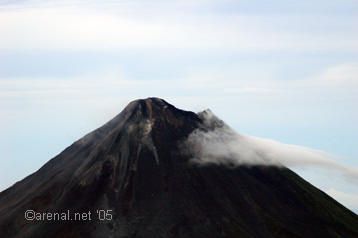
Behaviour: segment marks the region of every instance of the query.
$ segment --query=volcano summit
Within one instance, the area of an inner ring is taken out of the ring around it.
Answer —
[[[184,142],[194,130],[208,131],[223,125],[220,121],[210,124],[205,123],[203,117],[205,113],[195,113],[178,109],[161,99],[155,98],[132,101],[122,112],[106,124],[75,142],[33,174],[0,193],[0,237],[53,237],[141,237],[145,238],[174,237],[212,238],[224,237],[237,238],[260,237],[265,238],[280,237],[301,238],[334,237],[358,237],[358,216],[287,168],[274,166],[228,166],[220,164],[193,164],[191,151]],[[71,220],[25,220],[25,214],[29,209],[40,214],[48,214],[67,211],[93,215],[91,219]],[[104,219],[94,219],[99,210],[107,213]]]

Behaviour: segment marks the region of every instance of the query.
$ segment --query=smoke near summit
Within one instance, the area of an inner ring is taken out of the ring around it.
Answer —
[[[358,182],[358,169],[341,164],[335,160],[333,156],[325,152],[301,146],[281,143],[273,140],[244,135],[237,133],[224,122],[214,115],[209,109],[199,113],[205,124],[209,126],[210,130],[197,129],[191,133],[185,143],[192,151],[194,155],[194,162],[205,164],[206,163],[222,164],[230,166],[238,166],[243,165],[252,166],[257,165],[297,167],[315,167],[334,171],[339,173],[354,183]]]

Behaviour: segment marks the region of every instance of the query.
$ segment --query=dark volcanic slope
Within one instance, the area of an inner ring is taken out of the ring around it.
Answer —
[[[189,163],[190,155],[180,153],[178,146],[194,129],[204,126],[199,116],[194,113],[180,110],[160,99],[151,98],[132,102],[121,113],[108,123],[73,144],[46,164],[39,170],[0,194],[0,237],[145,237],[191,237],[195,238],[222,237],[291,237],[358,237],[358,220],[357,216],[288,169],[272,167],[239,167],[232,169],[217,165],[197,166]],[[24,219],[24,212],[29,209],[40,211],[91,211],[95,213],[97,209],[113,209],[113,219],[109,222],[99,222],[98,220],[75,222],[54,221],[50,222],[36,221],[31,222]]]

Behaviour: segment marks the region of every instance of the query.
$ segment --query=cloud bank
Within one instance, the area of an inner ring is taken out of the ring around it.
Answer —
[[[339,172],[347,178],[358,181],[358,170],[354,168],[350,168],[337,162],[334,156],[328,154],[322,151],[300,146],[281,143],[277,141],[244,135],[237,133],[213,114],[209,109],[199,114],[202,118],[204,122],[204,128],[198,129],[191,133],[185,143],[187,147],[194,156],[193,162],[201,164],[221,164],[231,166],[237,166],[244,165],[248,166],[259,165],[269,166],[306,167],[316,167],[335,171]]]
[[[259,16],[243,14],[239,12],[232,16],[223,14],[219,11],[202,13],[198,9],[216,8],[216,5],[223,7],[218,1],[193,1],[197,4],[190,4],[190,0],[168,6],[161,1],[155,1],[142,7],[143,1],[132,3],[125,1],[116,4],[112,1],[103,1],[107,4],[96,1],[88,2],[84,4],[79,1],[55,1],[50,4],[45,1],[30,1],[26,4],[22,1],[14,1],[18,4],[0,4],[0,50],[105,50],[142,49],[177,49],[200,50],[249,51],[303,51],[310,52],[314,50],[323,51],[358,52],[357,36],[354,32],[355,26],[356,17],[340,17],[339,21],[332,21],[330,16],[320,16],[319,21],[311,16],[300,18],[284,15],[279,17],[270,15]],[[340,29],[339,33],[333,34],[329,31],[317,31],[317,29]],[[302,26],[301,21],[308,22]],[[346,29],[342,35],[341,28]],[[291,29],[285,32],[281,29]]]

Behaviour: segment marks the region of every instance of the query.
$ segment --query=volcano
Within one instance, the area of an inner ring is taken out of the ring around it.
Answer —
[[[220,237],[245,238],[260,237],[264,238],[283,237],[295,238],[302,237],[358,237],[358,216],[312,185],[287,168],[274,166],[238,166],[232,167],[216,164],[200,165],[192,162],[191,150],[185,150],[183,142],[194,130],[210,130],[221,123],[209,126],[203,122],[202,113],[195,113],[178,109],[160,98],[149,98],[131,102],[123,111],[106,124],[75,142],[34,173],[0,193],[0,237],[50,237],[54,238],[65,237],[138,237],[148,238],[171,237],[216,238]],[[28,209],[36,213],[36,219],[25,217]],[[73,219],[72,213],[83,214],[81,218]],[[60,214],[62,219],[54,218],[55,214]]]

